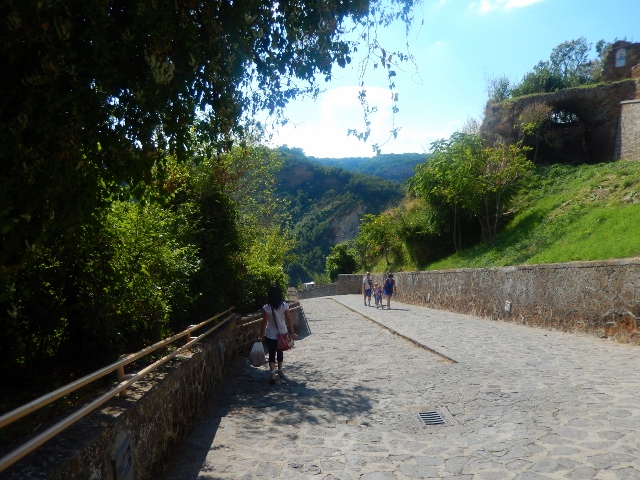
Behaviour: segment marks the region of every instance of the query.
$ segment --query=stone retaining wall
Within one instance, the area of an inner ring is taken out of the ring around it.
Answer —
[[[171,449],[178,445],[188,432],[228,369],[234,356],[240,353],[245,354],[259,334],[262,314],[258,312],[241,318],[236,315],[228,324],[193,346],[189,352],[179,356],[132,386],[122,398],[116,397],[107,402],[103,409],[92,413],[51,440],[0,475],[0,480],[115,480],[111,460],[125,440],[129,439],[133,475],[120,478],[142,480],[156,478],[157,471]],[[292,319],[297,329],[302,313],[300,309],[292,310]],[[291,302],[290,307],[300,306],[298,302]]]
[[[582,332],[622,342],[640,344],[640,258],[618,260],[491,268],[412,272],[402,272],[395,274],[398,300],[406,303],[518,323],[529,326],[547,327],[569,332]],[[363,280],[360,275],[340,276],[335,290],[344,293],[360,293],[360,289],[353,287]],[[377,283],[382,280],[382,275],[371,275]]]
[[[337,283],[320,286],[310,290],[301,290],[296,293],[299,299],[317,298],[317,297],[347,294],[360,293],[362,288],[362,280],[364,275],[351,275],[339,274]]]

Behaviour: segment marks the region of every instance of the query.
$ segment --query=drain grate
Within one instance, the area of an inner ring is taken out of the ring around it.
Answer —
[[[453,418],[449,412],[446,407],[438,407],[431,411],[418,413],[418,416],[422,422],[425,426],[448,425],[459,425],[457,421]]]
[[[434,411],[424,412],[418,413],[418,415],[424,424],[428,426],[435,425],[444,425],[445,423],[438,411],[432,410]]]

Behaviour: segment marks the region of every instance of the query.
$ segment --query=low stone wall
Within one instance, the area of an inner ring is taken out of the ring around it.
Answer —
[[[351,275],[339,274],[337,282],[332,284],[319,286],[310,290],[299,290],[296,296],[300,299],[316,298],[317,297],[348,294],[361,293],[363,275]]]
[[[193,346],[190,352],[179,356],[127,390],[126,397],[110,399],[101,410],[92,413],[51,440],[0,475],[1,480],[33,480],[37,479],[60,480],[114,480],[112,458],[128,437],[133,475],[118,477],[127,480],[135,479],[140,480],[155,478],[155,473],[166,457],[168,451],[179,443],[188,432],[214,390],[224,377],[235,355],[246,351],[258,335],[261,322],[252,322],[253,318],[249,316],[242,318],[236,317],[218,331]]]
[[[510,321],[530,326],[547,327],[569,332],[582,332],[622,342],[640,344],[640,258],[606,261],[580,262],[492,268],[413,272],[401,272],[394,275],[397,288],[397,299],[402,302],[505,321]],[[362,275],[339,276],[338,284],[344,282],[343,287],[338,286],[335,290],[347,293],[359,293],[359,290],[349,291],[354,283],[362,280]],[[382,275],[372,275],[374,281],[381,282]]]
[[[216,387],[224,377],[235,355],[247,353],[259,334],[262,322],[262,311],[243,317],[236,316],[224,326],[192,347],[190,352],[180,355],[127,390],[126,397],[110,399],[103,409],[92,413],[51,440],[0,475],[0,480],[114,480],[112,460],[119,449],[128,439],[132,475],[117,477],[123,480],[144,480],[154,478],[170,449],[178,445],[188,432]],[[294,327],[298,330],[303,313],[299,302],[293,301],[290,305]]]

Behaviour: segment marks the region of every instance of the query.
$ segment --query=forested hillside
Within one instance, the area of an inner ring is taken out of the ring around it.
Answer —
[[[397,182],[402,183],[412,176],[414,167],[426,161],[428,155],[424,153],[406,153],[402,154],[382,154],[372,157],[323,158],[309,157],[311,159],[325,166],[329,166],[338,167],[353,172],[376,176]]]
[[[396,204],[404,195],[402,186],[395,182],[372,176],[355,173],[336,167],[326,167],[304,156],[302,150],[280,147],[280,152],[284,161],[284,167],[278,174],[277,190],[279,196],[289,203],[293,226],[293,232],[297,240],[296,252],[297,260],[288,265],[287,272],[290,276],[290,283],[294,285],[310,280],[313,275],[324,272],[325,266],[325,258],[333,245],[352,239],[357,235],[360,217],[365,214],[378,214],[391,205]]]

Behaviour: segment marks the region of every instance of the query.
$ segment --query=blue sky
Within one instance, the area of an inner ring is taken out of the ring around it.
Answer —
[[[629,41],[640,42],[640,0],[427,0],[416,11],[416,19],[408,38],[410,52],[415,58],[417,71],[406,63],[395,79],[399,111],[395,116],[395,125],[400,128],[397,138],[382,145],[382,153],[427,152],[431,142],[459,130],[469,117],[481,120],[486,98],[486,79],[503,75],[516,82],[540,60],[547,60],[553,48],[564,41],[585,37],[593,46],[600,38],[608,41],[625,38]],[[363,129],[362,111],[356,97],[358,89],[357,60],[345,69],[335,68],[333,81],[324,84],[325,91],[315,100],[298,100],[289,105],[285,112],[291,122],[275,131],[271,146],[301,147],[308,156],[326,157],[373,156],[372,143],[385,143],[392,127],[390,94],[386,76],[379,70],[370,69],[365,79],[369,100],[379,108],[373,118],[371,138],[366,144],[346,135],[349,128]],[[381,43],[392,50],[404,48],[404,24],[397,24],[380,34]],[[595,57],[595,48],[590,56]]]

